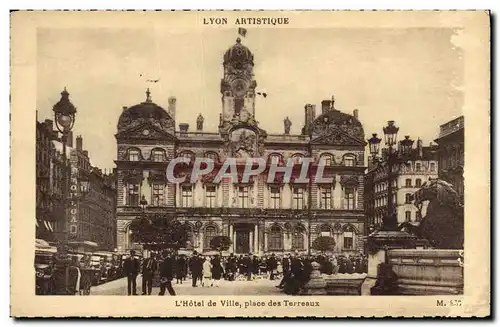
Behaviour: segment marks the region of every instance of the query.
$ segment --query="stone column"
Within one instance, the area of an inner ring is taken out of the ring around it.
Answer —
[[[229,247],[230,252],[234,252],[234,236],[233,225],[231,224],[229,224],[229,237],[231,241],[231,242],[230,249]]]
[[[237,242],[236,234],[237,236],[236,231],[232,232],[234,233],[233,236],[234,243],[233,244],[233,253],[237,252],[236,251],[236,240]]]
[[[204,234],[203,231],[200,231],[199,234],[199,247],[200,251],[198,252],[202,253],[203,251]]]
[[[268,234],[266,231],[264,234],[264,252],[267,252],[268,248]]]
[[[259,233],[258,229],[258,225],[256,224],[255,223],[254,232],[254,252],[259,255],[260,255],[260,252],[258,238]]]
[[[249,252],[253,254],[253,231],[249,231]]]

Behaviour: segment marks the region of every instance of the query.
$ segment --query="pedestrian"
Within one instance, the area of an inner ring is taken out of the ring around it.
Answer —
[[[135,257],[135,251],[131,249],[130,253],[130,257],[128,257],[125,261],[123,266],[124,272],[127,277],[127,283],[128,295],[137,295],[136,286],[136,280],[138,273],[139,275],[140,267],[140,263],[139,259]]]
[[[177,284],[182,284],[183,279],[185,278],[186,272],[186,266],[185,259],[184,255],[180,255],[177,259],[176,270],[176,274]]]
[[[274,280],[275,276],[275,272],[277,268],[277,261],[274,253],[272,253],[270,257],[267,260],[267,270],[270,274],[270,280]]]
[[[162,254],[163,261],[160,265],[160,290],[159,295],[161,296],[165,295],[165,290],[167,290],[171,296],[175,296],[176,294],[172,286],[172,281],[174,277],[174,269],[175,261],[172,257],[169,252],[165,251]]]
[[[228,280],[230,281],[234,281],[236,276],[237,270],[237,260],[233,253],[232,252],[227,260],[227,268]]]
[[[202,269],[203,271],[202,263],[201,259],[196,251],[194,251],[189,263],[189,268],[191,272],[192,278],[192,287],[197,287],[197,283],[198,279],[202,276]]]
[[[288,254],[285,254],[282,260],[282,264],[281,264],[283,272],[283,277],[279,285],[275,287],[282,289],[283,288],[284,288],[285,283],[290,280],[291,276],[291,259]]]
[[[206,256],[205,261],[203,264],[203,276],[202,287],[204,287],[206,282],[207,286],[208,285],[210,281],[210,286],[213,286],[212,277],[212,265],[210,262],[210,258]]]
[[[142,266],[142,295],[151,295],[152,289],[153,276],[157,269],[157,263],[155,259],[155,254],[151,253],[150,257],[144,260]]]
[[[247,280],[247,281],[251,281],[252,279],[253,263],[252,258],[252,254],[250,253],[251,254],[247,254],[243,260],[244,273],[246,274]]]
[[[348,255],[345,262],[346,268],[346,273],[351,274],[354,272],[354,266],[349,256]]]
[[[214,260],[213,258],[211,262],[212,266],[212,275],[213,283],[215,287],[219,287],[220,283],[220,280],[224,272],[224,270],[220,259],[218,255],[215,255]]]

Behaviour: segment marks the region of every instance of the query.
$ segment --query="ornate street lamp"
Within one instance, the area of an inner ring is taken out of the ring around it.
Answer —
[[[394,147],[397,142],[397,135],[399,128],[395,126],[395,122],[391,120],[386,127],[383,128],[385,139],[385,143],[388,149],[386,157],[381,160],[377,157],[379,150],[381,139],[377,137],[377,134],[372,134],[372,138],[368,139],[372,159],[374,163],[381,163],[385,162],[387,166],[387,213],[383,220],[383,225],[382,229],[388,231],[396,231],[398,226],[396,210],[394,205],[393,196],[393,186],[394,178],[393,173],[394,167],[407,163],[414,142],[409,136],[405,136],[404,140],[400,141],[400,150],[395,150]]]
[[[67,224],[68,226],[67,215],[68,191],[68,177],[67,156],[66,151],[68,134],[72,129],[75,122],[76,108],[69,99],[69,94],[65,87],[61,94],[61,99],[53,107],[55,121],[57,129],[62,135],[61,139],[63,147],[63,159],[65,167],[63,171],[63,223],[63,237],[61,240],[61,252],[65,251],[68,235]]]

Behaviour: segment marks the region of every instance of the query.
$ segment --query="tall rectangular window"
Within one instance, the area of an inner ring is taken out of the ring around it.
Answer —
[[[293,190],[293,209],[304,209],[304,188],[300,187],[294,187]]]
[[[332,200],[331,198],[332,198],[331,188],[327,187],[321,187],[320,196],[320,208],[323,209],[330,209],[332,208],[331,204]]]
[[[345,159],[344,157],[344,162],[345,166],[354,166],[354,158],[352,157],[346,157]]]
[[[238,189],[238,193],[239,205],[240,208],[248,208],[248,202],[249,198],[248,187],[244,186],[240,186]]]
[[[181,207],[189,207],[191,206],[192,194],[192,186],[190,185],[183,185],[181,188]]]
[[[411,187],[412,185],[412,180],[410,179],[406,179],[405,182],[405,186],[407,187]]]
[[[216,207],[216,187],[213,185],[208,185],[205,187],[206,193],[206,203],[207,207],[212,208]]]
[[[411,220],[411,211],[406,211],[405,214],[405,220],[406,222],[410,222]]]
[[[353,249],[353,232],[344,232],[343,237],[344,249],[349,250],[349,249]]]
[[[163,183],[153,183],[152,188],[152,198],[153,206],[163,206],[164,204],[164,190],[165,188]]]
[[[274,209],[279,209],[280,207],[280,198],[281,200],[280,192],[280,188],[278,187],[271,187],[270,189],[271,197],[270,199],[271,203],[270,207]]]
[[[130,183],[132,184],[128,184],[127,201],[127,205],[132,206],[138,206],[139,204],[139,184],[135,183]]]
[[[345,199],[346,209],[349,210],[355,209],[354,188],[346,188],[345,191]]]

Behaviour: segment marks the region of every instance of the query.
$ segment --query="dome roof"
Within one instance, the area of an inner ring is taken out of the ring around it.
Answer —
[[[172,127],[174,123],[172,118],[166,110],[151,101],[150,97],[150,93],[148,89],[146,101],[136,105],[130,107],[125,109],[120,116],[117,127],[119,132],[127,129],[133,126],[138,125],[147,121],[162,128],[167,128]]]
[[[245,46],[241,44],[241,39],[237,37],[236,44],[231,47],[225,52],[224,57],[224,65],[228,62],[235,61],[245,62],[249,62],[253,64],[253,55],[251,51]]]

